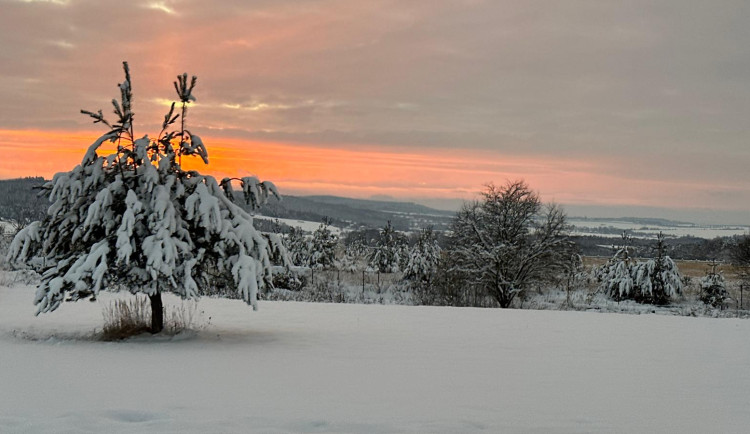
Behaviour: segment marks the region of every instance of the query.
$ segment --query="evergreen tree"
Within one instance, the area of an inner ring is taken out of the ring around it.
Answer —
[[[348,242],[345,246],[343,256],[341,260],[341,266],[342,270],[353,272],[361,270],[366,262],[368,255],[368,247],[363,233],[350,233],[348,237]]]
[[[285,238],[285,245],[288,251],[291,262],[296,266],[308,266],[310,262],[310,243],[303,230],[301,227],[291,227]]]
[[[633,262],[630,257],[629,250],[629,238],[623,233],[624,246],[618,250],[610,261],[603,267],[602,276],[602,287],[610,297],[616,300],[631,299],[639,303],[648,303],[660,305],[667,304],[671,298],[680,294],[682,290],[682,281],[677,265],[666,253],[666,244],[663,234],[659,233],[657,237],[657,244],[654,248],[655,257],[645,261]]]
[[[595,273],[601,282],[601,286],[605,293],[617,301],[631,297],[634,289],[634,284],[632,274],[634,264],[630,256],[630,238],[627,234],[623,232],[622,237],[623,244],[615,252],[612,258]]]
[[[318,228],[313,232],[309,252],[309,263],[310,267],[318,269],[331,269],[336,267],[336,250],[338,243],[338,237],[331,232],[329,225],[329,220],[325,218]]]
[[[370,265],[376,270],[382,273],[394,273],[400,271],[400,263],[404,254],[406,244],[404,238],[394,229],[389,219],[386,225],[381,230],[375,244],[370,260]]]
[[[428,227],[421,230],[417,239],[414,245],[409,251],[408,261],[404,271],[404,278],[421,282],[429,282],[434,274],[440,259],[441,249],[437,242],[437,238],[432,228]]]
[[[677,266],[673,260],[666,254],[666,244],[663,234],[660,232],[657,237],[657,244],[654,249],[656,254],[654,258],[648,260],[637,264],[633,271],[633,279],[635,287],[634,298],[637,302],[661,305],[667,304],[672,298],[680,294],[682,290],[682,280]]]
[[[152,309],[152,333],[163,330],[162,292],[171,292],[185,298],[196,298],[201,295],[218,294],[240,298],[257,309],[258,291],[271,283],[271,257],[285,257],[279,237],[264,235],[254,229],[251,216],[232,201],[232,179],[226,178],[219,183],[213,177],[181,169],[182,158],[199,158],[207,165],[208,154],[201,138],[185,128],[187,108],[192,100],[197,78],[180,75],[174,84],[179,100],[179,113],[175,113],[176,103],[172,103],[156,139],[134,136],[131,77],[127,63],[123,63],[126,80],[119,84],[120,100],[111,101],[118,121],[110,124],[101,112],[81,111],[109,129],[89,147],[80,164],[68,172],[57,173],[44,187],[52,203],[43,219],[32,223],[18,233],[11,245],[7,259],[28,264],[42,275],[34,300],[38,313],[54,311],[64,302],[95,298],[102,289],[148,294]],[[240,184],[246,200],[255,209],[271,195],[278,197],[275,185],[251,177],[233,180]],[[99,155],[106,141],[115,145],[115,153]]]
[[[701,288],[701,295],[700,299],[706,304],[716,307],[722,307],[724,303],[729,297],[728,291],[727,291],[724,277],[722,273],[716,271],[716,263],[712,263],[711,268],[701,280],[700,282]]]

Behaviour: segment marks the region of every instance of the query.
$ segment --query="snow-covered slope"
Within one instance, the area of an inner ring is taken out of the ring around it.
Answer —
[[[269,217],[261,215],[255,215],[254,218],[261,220],[266,220],[270,222],[274,222],[277,220],[281,223],[285,224],[291,227],[298,227],[302,228],[306,232],[313,232],[320,227],[321,223],[320,221],[317,222],[304,220]],[[329,226],[329,230],[336,235],[341,235],[341,229],[333,226]]]
[[[262,302],[257,313],[238,301],[203,299],[198,305],[211,324],[199,333],[180,338],[146,337],[118,343],[95,342],[84,338],[101,325],[101,308],[108,301],[69,303],[53,313],[34,318],[31,287],[0,288],[0,432],[196,432],[366,432],[556,432],[746,432],[750,422],[749,322],[745,320],[518,310]]]
[[[731,225],[698,225],[690,223],[671,222],[667,220],[655,219],[651,222],[608,219],[599,220],[595,219],[584,219],[576,217],[568,218],[568,223],[573,226],[572,234],[576,236],[596,236],[612,238],[620,238],[623,231],[627,231],[629,235],[635,238],[654,239],[660,232],[669,237],[693,237],[707,239],[713,239],[719,237],[741,236],[747,233],[749,228],[745,226]]]

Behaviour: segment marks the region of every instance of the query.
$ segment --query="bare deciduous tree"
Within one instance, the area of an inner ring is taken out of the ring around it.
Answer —
[[[543,278],[545,273],[556,272],[569,245],[565,215],[561,208],[555,205],[543,205],[536,193],[532,191],[524,181],[508,182],[500,187],[490,183],[481,194],[483,200],[466,203],[458,213],[452,225],[453,234],[448,254],[452,259],[453,267],[494,298],[503,309],[509,307],[516,296],[534,280]]]
[[[731,246],[730,251],[730,255],[732,263],[742,267],[746,267],[750,266],[750,235],[745,235],[738,238],[736,242]]]

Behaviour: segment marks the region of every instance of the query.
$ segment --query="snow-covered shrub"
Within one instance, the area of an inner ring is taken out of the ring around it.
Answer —
[[[273,278],[273,288],[279,288],[294,291],[299,291],[307,285],[308,275],[304,270],[308,268],[298,267],[274,267]]]
[[[429,284],[411,284],[411,290],[415,304],[422,305],[468,307],[497,307],[498,303],[494,297],[490,295],[484,287],[475,284],[470,273],[455,266],[454,260],[449,253],[441,256],[433,278]]]
[[[700,299],[706,304],[719,308],[723,306],[723,305],[729,297],[723,274],[712,271],[701,278],[700,282],[701,288],[701,294]]]
[[[267,295],[269,300],[312,302],[337,303],[383,304],[413,305],[414,301],[404,282],[393,282],[378,289],[375,285],[368,285],[367,289],[363,291],[361,285],[352,285],[341,282],[321,279],[313,285],[308,285],[298,291],[293,291],[281,288],[274,288]]]
[[[278,196],[275,186],[252,177],[216,181],[213,177],[181,169],[182,158],[197,157],[208,164],[208,153],[201,138],[184,127],[187,107],[192,100],[196,79],[182,74],[174,84],[180,101],[181,113],[175,113],[175,102],[171,105],[156,139],[134,136],[131,81],[128,66],[124,63],[125,81],[119,85],[121,99],[112,101],[118,122],[109,123],[101,112],[82,111],[110,130],[89,147],[80,164],[68,172],[59,172],[44,186],[51,204],[44,218],[30,224],[18,233],[11,244],[7,259],[28,264],[43,276],[34,300],[38,313],[54,311],[64,302],[96,297],[100,290],[122,290],[149,295],[153,314],[151,330],[157,332],[164,328],[161,292],[172,292],[186,299],[215,294],[240,298],[256,308],[259,290],[270,284],[272,258],[286,258],[279,238],[265,236],[254,229],[251,216],[233,201],[232,180],[239,184],[248,203],[257,208],[271,196]],[[101,146],[110,141],[117,150],[109,155],[99,155]],[[174,128],[179,118],[179,129]]]
[[[309,289],[309,294],[310,296],[309,301],[315,302],[334,303],[346,303],[348,298],[343,288],[339,285],[335,283],[322,281],[313,285]]]

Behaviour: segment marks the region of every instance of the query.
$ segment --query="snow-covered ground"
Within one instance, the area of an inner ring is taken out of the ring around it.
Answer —
[[[290,219],[270,217],[265,216],[256,214],[253,218],[261,220],[265,220],[273,222],[277,220],[281,223],[285,224],[291,227],[298,227],[302,228],[306,232],[312,232],[316,230],[321,226],[321,222],[316,222],[304,220]],[[336,235],[340,235],[341,229],[333,226],[329,226],[329,230]]]
[[[729,237],[747,234],[750,229],[746,226],[735,226],[719,225],[707,226],[686,224],[673,226],[651,224],[647,225],[626,221],[620,221],[610,220],[603,222],[582,219],[573,217],[569,219],[568,223],[574,226],[573,234],[579,236],[595,236],[620,238],[622,231],[628,231],[630,235],[636,238],[654,238],[660,232],[669,237],[678,237],[689,236],[707,239],[713,239],[717,237]]]
[[[31,286],[0,287],[0,432],[167,432],[171,433],[238,432],[366,432],[452,432],[591,433],[614,432],[746,432],[750,423],[749,320],[547,311],[272,302],[262,302],[257,313],[239,301],[202,299],[198,305],[209,324],[199,332],[173,338],[147,336],[124,342],[98,342],[88,338],[101,324],[101,310],[112,296],[102,296],[98,302],[67,303],[54,313],[33,317]]]

